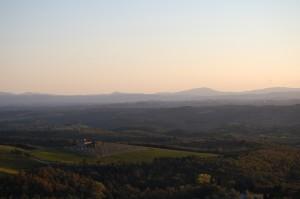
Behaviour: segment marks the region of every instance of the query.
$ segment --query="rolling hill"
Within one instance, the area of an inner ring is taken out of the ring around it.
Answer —
[[[77,105],[97,105],[121,103],[152,102],[188,102],[195,101],[200,102],[203,104],[211,104],[215,105],[220,104],[275,104],[295,104],[300,103],[300,89],[296,88],[291,88],[277,87],[275,88],[268,88],[264,89],[240,92],[224,92],[215,90],[208,88],[198,88],[177,92],[145,94],[141,93],[119,93],[117,92],[109,94],[89,95],[61,95],[39,94],[31,93],[15,94],[0,92],[0,107],[13,106],[54,106]]]

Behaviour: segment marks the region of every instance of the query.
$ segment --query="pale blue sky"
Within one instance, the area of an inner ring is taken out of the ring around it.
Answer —
[[[222,90],[242,90],[274,86],[300,87],[300,1],[294,0],[132,0],[0,0],[0,91],[23,92],[29,91],[34,92],[74,94],[97,93],[118,91],[131,92],[148,92],[171,91],[204,86]]]

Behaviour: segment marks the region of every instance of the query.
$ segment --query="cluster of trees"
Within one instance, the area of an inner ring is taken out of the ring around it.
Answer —
[[[81,174],[102,182],[106,187],[108,191],[108,198],[125,198],[129,195],[131,196],[126,198],[146,198],[150,195],[154,198],[166,198],[171,194],[171,198],[234,198],[234,195],[248,191],[261,194],[268,198],[281,198],[286,197],[295,198],[299,198],[300,194],[300,155],[299,150],[287,147],[276,146],[276,147],[261,149],[243,153],[235,157],[222,157],[215,159],[201,159],[193,157],[181,158],[172,158],[158,159],[150,164],[110,165],[97,165],[75,166],[64,167],[64,169]],[[166,197],[158,197],[164,193]],[[211,182],[203,184],[203,177],[205,177],[204,182]],[[158,193],[156,197],[149,193],[155,194]],[[215,190],[210,192],[209,190]]]
[[[13,177],[11,176],[1,178],[0,183],[0,198],[21,199],[39,199],[43,198],[60,199],[68,199],[66,198],[78,199],[87,198],[100,199],[104,198],[105,189],[104,185],[89,178],[72,172],[65,171],[61,169],[48,167],[46,168],[41,168],[31,172],[22,172],[18,175]]]
[[[251,192],[259,194],[263,196],[267,199],[284,198],[299,198],[300,194],[300,155],[299,150],[290,148],[278,147],[262,149],[250,152],[246,152],[236,157],[221,157],[214,159],[205,159],[193,157],[179,158],[171,158],[157,159],[150,163],[99,165],[57,165],[50,167],[35,170],[20,174],[14,177],[1,178],[0,183],[0,190],[1,196],[9,198],[93,198],[122,199],[185,199],[183,198],[231,199],[240,198],[241,193]]]

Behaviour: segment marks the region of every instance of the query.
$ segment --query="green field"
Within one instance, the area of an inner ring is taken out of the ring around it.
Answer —
[[[30,157],[26,157],[23,155],[12,153],[12,151],[16,149],[15,147],[7,146],[0,145],[0,173],[13,174],[19,173],[18,172],[19,170],[28,169],[39,166],[43,165]],[[25,152],[24,150],[20,149],[17,150]]]
[[[171,158],[193,156],[204,158],[215,157],[217,156],[214,154],[193,152],[174,150],[155,148],[149,148],[143,147],[139,150],[125,152],[103,157],[85,155],[73,152],[67,151],[63,149],[60,150],[56,149],[48,149],[26,150],[11,146],[0,145],[0,174],[17,174],[21,170],[28,169],[45,165],[53,163],[76,164],[84,162],[89,164],[98,163],[106,164],[113,163],[127,163],[150,162],[157,158],[164,158],[168,157]]]
[[[103,158],[102,162],[107,163],[114,163],[118,162],[129,163],[146,162],[150,162],[154,160],[156,158],[175,158],[192,156],[204,158],[215,157],[218,155],[206,153],[192,152],[186,151],[174,150],[155,148],[145,148],[147,149],[137,151],[127,152]]]
[[[72,164],[79,163],[81,162],[85,159],[92,162],[93,158],[87,155],[77,154],[73,152],[69,152],[64,150],[52,150],[46,149],[48,150],[35,150],[31,151],[31,155],[42,162],[46,162],[50,163],[55,162],[59,163]]]
[[[42,161],[51,162],[56,162],[70,164],[74,164],[84,162],[92,164],[95,163],[106,163],[104,164],[113,163],[120,163],[118,162],[127,163],[146,162],[150,162],[157,158],[172,158],[192,156],[201,157],[201,158],[216,157],[215,154],[204,153],[184,151],[155,148],[142,148],[139,150],[131,151],[112,155],[104,157],[95,157],[79,154],[72,152],[55,150],[41,151],[43,150],[32,151],[32,155]]]

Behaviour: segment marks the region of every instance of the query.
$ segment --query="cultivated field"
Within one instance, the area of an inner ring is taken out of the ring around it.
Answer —
[[[17,174],[20,170],[24,170],[54,163],[73,164],[79,164],[81,163],[92,164],[129,163],[150,162],[157,158],[171,158],[192,156],[204,158],[213,157],[217,156],[214,154],[193,152],[145,147],[140,147],[110,143],[103,143],[104,149],[100,149],[97,145],[95,152],[88,154],[89,155],[73,151],[69,151],[65,149],[39,149],[27,150],[12,146],[0,145],[0,174]],[[104,156],[102,150],[106,150]],[[113,146],[117,147],[116,148],[115,152]],[[100,151],[100,155],[96,153]]]
[[[21,149],[16,149],[15,147],[7,146],[0,145],[0,173],[15,174],[20,170],[25,169],[29,169],[37,166],[41,166],[41,163],[33,159],[27,155],[26,156],[26,151],[25,151]]]
[[[175,158],[192,156],[204,158],[214,157],[218,156],[216,154],[204,153],[194,152],[184,151],[174,150],[155,148],[144,148],[143,150],[134,151],[130,152],[127,152],[103,158],[103,162],[106,163],[116,162],[127,163],[148,162],[152,161],[156,158]]]

